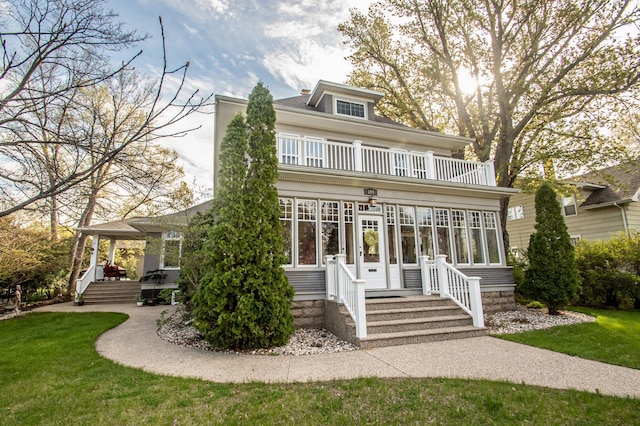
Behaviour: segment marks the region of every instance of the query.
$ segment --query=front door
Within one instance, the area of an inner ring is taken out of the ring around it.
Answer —
[[[383,222],[383,218],[379,216],[359,216],[359,247],[360,279],[366,280],[366,289],[382,289],[387,288],[385,248],[384,243]]]

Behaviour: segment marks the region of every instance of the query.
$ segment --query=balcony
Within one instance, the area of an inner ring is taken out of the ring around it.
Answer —
[[[277,134],[278,162],[283,165],[294,165],[325,169],[352,171],[380,175],[405,177],[423,180],[432,180],[484,186],[496,186],[493,162],[489,161],[482,163],[437,156],[430,152],[420,152],[364,146],[360,140],[349,143],[334,142],[319,138],[304,137],[282,134]]]

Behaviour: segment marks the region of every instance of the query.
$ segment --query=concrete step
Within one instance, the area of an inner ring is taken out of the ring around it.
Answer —
[[[366,314],[368,322],[399,320],[419,318],[439,317],[443,316],[460,314],[461,310],[458,306],[452,305],[454,306],[447,305],[449,306],[429,306],[406,308],[401,308],[387,309],[368,311]]]
[[[472,326],[474,322],[469,315],[463,314],[451,315],[433,317],[392,320],[382,321],[367,321],[367,332],[370,337],[375,334],[396,333],[420,330],[439,329],[449,327]]]
[[[141,284],[136,281],[122,281],[113,281],[95,282],[91,283],[85,291],[83,297],[84,304],[110,304],[135,303],[141,292]]]
[[[485,336],[487,332],[485,328],[479,328],[471,326],[459,326],[425,330],[419,330],[391,333],[383,333],[371,335],[363,339],[360,339],[360,345],[361,349],[369,349],[381,347],[422,343],[447,340],[465,338]]]
[[[410,296],[408,297],[387,298],[367,299],[366,302],[366,308],[367,312],[380,310],[412,308],[430,306],[456,306],[451,300],[437,296]]]

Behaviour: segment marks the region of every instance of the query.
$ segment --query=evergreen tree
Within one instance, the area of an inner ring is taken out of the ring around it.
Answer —
[[[194,305],[197,326],[214,347],[237,348],[256,348],[285,344],[294,330],[290,307],[294,292],[281,268],[285,260],[276,186],[277,177],[277,161],[275,139],[275,112],[269,92],[260,82],[249,96],[246,124],[241,115],[236,116],[229,125],[221,145],[219,183],[212,209],[214,221],[204,248],[207,253],[205,267],[208,271],[201,281]]]
[[[549,184],[545,183],[537,190],[535,198],[536,220],[536,232],[531,235],[528,251],[529,267],[525,273],[524,292],[535,299],[544,303],[549,309],[549,314],[558,314],[558,310],[576,298],[580,282],[573,249],[556,194]]]

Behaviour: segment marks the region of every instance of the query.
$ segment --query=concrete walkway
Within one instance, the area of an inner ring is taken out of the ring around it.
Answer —
[[[106,312],[122,312],[129,315],[129,319],[119,326],[103,334],[96,342],[97,351],[103,356],[120,364],[159,374],[197,378],[218,382],[302,382],[377,376],[414,378],[433,377],[450,377],[504,381],[562,389],[574,389],[624,397],[629,396],[640,398],[640,371],[583,359],[490,337],[483,337],[328,354],[297,356],[269,356],[226,354],[181,347],[158,338],[156,321],[162,311],[174,309],[168,306],[140,307],[133,305],[91,305],[79,307],[66,303],[39,308],[38,311],[79,312],[101,311]]]

